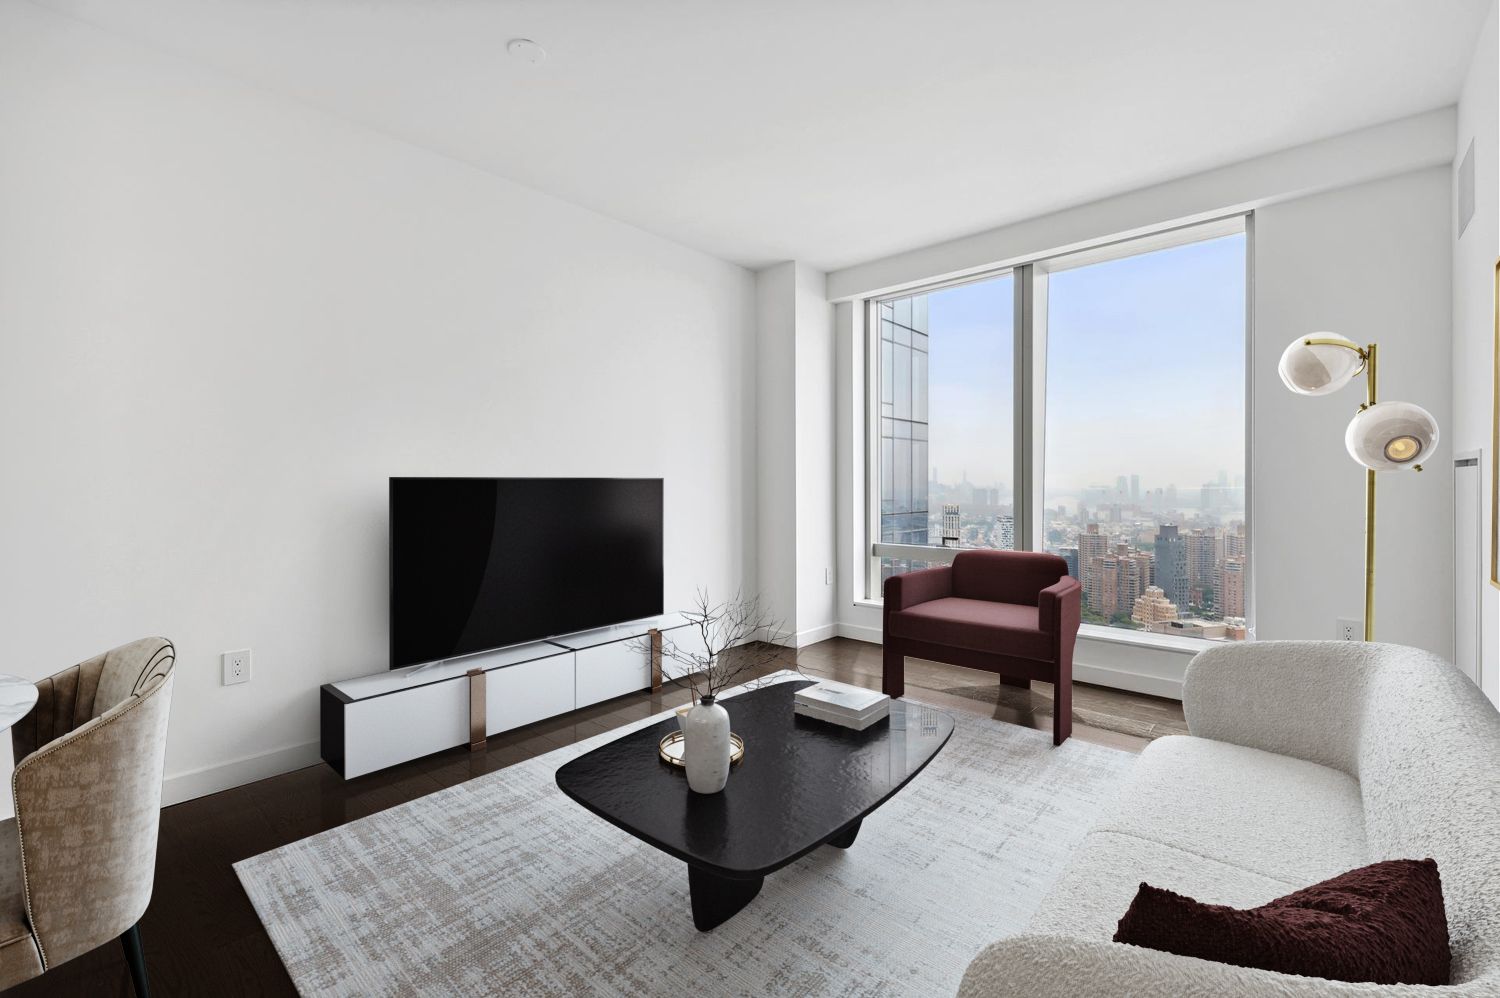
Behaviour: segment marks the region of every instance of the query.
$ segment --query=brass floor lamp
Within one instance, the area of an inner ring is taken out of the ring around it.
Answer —
[[[1377,343],[1361,347],[1345,337],[1324,331],[1291,342],[1282,355],[1278,369],[1285,386],[1298,395],[1328,395],[1347,385],[1361,372],[1365,373],[1366,399],[1346,428],[1345,443],[1350,456],[1366,469],[1364,577],[1364,641],[1373,641],[1376,517],[1376,472],[1409,469],[1421,472],[1421,462],[1431,456],[1439,438],[1439,426],[1430,413],[1415,403],[1377,401]]]

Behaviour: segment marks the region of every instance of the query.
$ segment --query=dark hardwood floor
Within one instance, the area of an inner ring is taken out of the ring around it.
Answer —
[[[456,749],[347,782],[322,764],[163,809],[153,901],[140,926],[154,995],[257,996],[297,994],[231,867],[234,862],[686,703],[689,694],[670,687],[657,694],[637,693],[492,738],[483,752]],[[1035,682],[1031,691],[999,688],[997,676],[932,662],[907,660],[908,696],[943,708],[1051,731],[1051,700],[1049,685]],[[1154,735],[1184,731],[1181,705],[1174,701],[1075,684],[1073,738],[1138,752]],[[50,996],[131,996],[133,992],[120,944],[113,942],[4,993],[7,998]],[[879,689],[881,676],[880,646],[838,638],[785,654],[785,666],[794,665],[811,678],[830,678]]]

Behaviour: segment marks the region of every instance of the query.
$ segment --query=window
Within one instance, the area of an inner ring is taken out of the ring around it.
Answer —
[[[1014,277],[1007,275],[880,302],[875,307],[879,347],[878,538],[886,545],[1014,548],[1013,447]],[[921,566],[909,557],[887,555],[880,564],[880,578]]]
[[[1242,217],[1034,262],[988,278],[869,303],[871,363],[871,595],[878,598],[880,579],[921,564],[951,562],[953,549],[980,547],[1044,550],[1062,555],[1084,586],[1083,617],[1090,624],[1222,640],[1245,638],[1250,569],[1247,538],[1245,436],[1247,234]]]

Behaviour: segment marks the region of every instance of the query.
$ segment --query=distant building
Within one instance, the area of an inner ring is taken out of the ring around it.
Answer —
[[[1167,599],[1180,607],[1188,605],[1189,592],[1187,547],[1185,537],[1179,534],[1177,524],[1161,524],[1155,540],[1155,584],[1162,589]]]
[[[1200,618],[1182,618],[1182,619],[1159,621],[1144,628],[1152,633],[1216,640],[1223,640],[1227,638],[1227,625],[1221,621],[1213,621]]]
[[[1117,601],[1113,613],[1131,613],[1137,600],[1153,587],[1153,559],[1148,553],[1130,550],[1128,545],[1118,545],[1116,556],[1118,580],[1116,585]]]
[[[1015,531],[1014,516],[1010,514],[998,514],[996,518],[997,524],[997,546],[1004,550],[1015,550]]]
[[[1226,557],[1220,573],[1220,582],[1216,590],[1216,603],[1218,611],[1226,618],[1243,618],[1246,612],[1245,601],[1245,586],[1244,561],[1237,557]]]
[[[1236,522],[1230,531],[1225,534],[1223,548],[1223,557],[1228,558],[1232,557],[1241,559],[1242,561],[1246,559],[1246,543],[1245,524],[1241,522]]]
[[[1164,634],[1213,640],[1246,640],[1247,630],[1243,618],[1230,618],[1222,621],[1197,618],[1184,618],[1175,620],[1159,621],[1144,628],[1152,633]]]
[[[1085,531],[1078,536],[1078,564],[1081,572],[1080,579],[1083,586],[1085,605],[1097,613],[1110,614],[1113,610],[1104,608],[1104,594],[1102,590],[1103,559],[1108,551],[1108,539],[1099,532],[1099,524],[1093,523],[1086,526]]]
[[[1149,554],[1133,550],[1126,544],[1118,544],[1111,551],[1106,543],[1103,554],[1092,558],[1086,569],[1085,597],[1091,610],[1106,616],[1131,612],[1137,598],[1145,592],[1152,580],[1152,560]]]
[[[1076,579],[1081,579],[1079,572],[1079,549],[1076,547],[1064,547],[1057,550],[1057,553],[1064,559],[1067,564],[1069,575]]]
[[[1187,580],[1190,592],[1190,602],[1195,605],[1202,605],[1206,594],[1216,589],[1218,584],[1217,569],[1220,558],[1220,540],[1213,530],[1194,529],[1186,535]]]
[[[1139,504],[1141,496],[1140,489],[1140,478],[1138,474],[1132,474],[1130,477],[1130,501],[1134,504]]]
[[[1107,617],[1116,613],[1120,603],[1120,577],[1118,557],[1112,553],[1108,553],[1095,560],[1096,569],[1095,594],[1093,605],[1095,611]]]
[[[1178,607],[1164,596],[1162,589],[1153,585],[1146,588],[1142,595],[1136,598],[1131,615],[1133,621],[1148,629],[1151,625],[1166,621],[1176,620],[1179,616]]]
[[[961,537],[961,520],[959,504],[944,504],[942,516],[942,533],[941,542],[942,546],[957,546]]]
[[[1187,559],[1187,579],[1191,588],[1199,587],[1211,576],[1214,569],[1214,538],[1212,532],[1201,529],[1191,529],[1185,536]]]

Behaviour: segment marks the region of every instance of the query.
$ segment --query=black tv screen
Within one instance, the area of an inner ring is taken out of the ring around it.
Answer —
[[[391,668],[430,662],[660,614],[663,610],[663,484],[661,479],[543,478],[391,478],[389,496],[391,561],[390,634]]]

